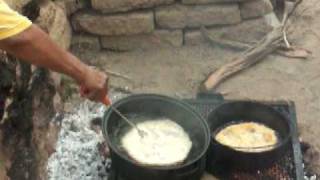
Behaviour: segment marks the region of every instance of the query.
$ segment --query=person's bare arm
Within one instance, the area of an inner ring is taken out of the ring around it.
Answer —
[[[47,68],[57,72],[63,73],[73,78],[86,90],[87,94],[84,95],[92,100],[99,101],[106,95],[107,91],[107,77],[105,74],[98,71],[88,66],[83,63],[77,58],[70,53],[64,50],[59,47],[50,39],[48,35],[35,25],[33,25],[23,32],[18,35],[0,41],[0,48],[17,57],[25,61],[38,66]]]

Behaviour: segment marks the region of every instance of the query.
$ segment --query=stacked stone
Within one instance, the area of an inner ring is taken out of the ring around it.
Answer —
[[[205,41],[200,32],[200,27],[207,27],[210,34],[229,39],[246,42],[261,38],[271,27],[268,26],[263,16],[273,11],[271,0],[168,0],[91,0],[91,6],[85,10],[77,11],[72,17],[72,23],[73,29],[79,34],[74,36],[73,45],[82,46],[86,48],[98,49],[103,48],[112,50],[125,51],[136,49],[145,49],[157,47],[179,47],[184,44],[191,45],[202,43]]]

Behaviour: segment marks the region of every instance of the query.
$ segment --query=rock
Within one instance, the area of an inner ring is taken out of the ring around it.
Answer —
[[[218,3],[235,3],[240,2],[251,1],[249,0],[182,0],[182,3],[185,4],[190,4],[194,5],[203,4]]]
[[[100,45],[99,38],[95,36],[87,35],[78,34],[73,36],[71,44],[71,49],[74,51],[82,51],[80,52],[87,51],[99,51],[100,49]]]
[[[73,14],[77,11],[81,9],[82,9],[86,8],[90,6],[90,1],[88,0],[60,0],[65,3],[66,11],[67,15],[69,16]]]
[[[169,4],[173,3],[176,0],[92,0],[92,6],[93,8],[102,12],[107,13],[122,12],[134,9],[149,8],[160,5]]]
[[[20,138],[10,145],[15,155],[12,160],[12,165],[8,174],[11,179],[46,179],[46,169],[47,159],[54,150],[57,133],[59,130],[50,125],[51,120],[56,112],[54,105],[53,98],[57,94],[55,90],[55,78],[51,77],[49,72],[42,69],[38,69],[34,71],[31,78],[31,66],[20,67],[21,72],[21,76],[17,76],[17,80],[15,84],[15,93],[20,88],[19,95],[14,95],[9,109],[8,107],[8,118],[10,119],[9,123],[17,123],[16,129],[11,129],[11,132],[17,132],[21,135],[9,134],[13,137]],[[27,172],[28,178],[24,177]]]
[[[60,95],[60,91],[59,93],[57,89],[57,93],[54,95],[53,100],[53,105],[54,109],[55,109],[59,112],[63,112],[64,108],[64,105],[62,99]]]
[[[178,47],[182,46],[183,40],[183,35],[181,30],[175,30],[171,31],[167,30],[157,30],[150,34],[137,35],[127,36],[108,36],[104,37],[101,39],[102,47],[108,49],[114,50],[125,51],[140,49],[146,49],[162,47]]]
[[[11,8],[21,13],[24,6],[28,4],[28,3],[32,1],[30,0],[4,0]]]
[[[64,49],[68,49],[70,45],[72,36],[71,27],[67,18],[67,16],[64,9],[60,6],[52,2],[47,2],[49,3],[42,4],[40,7],[39,17],[36,19],[35,23],[39,25],[42,29],[48,33],[51,39],[55,41],[58,45]]]
[[[36,179],[47,179],[47,168],[46,170],[47,161],[50,156],[55,150],[55,146],[60,128],[58,124],[52,120],[61,107],[63,107],[61,102],[57,102],[61,100],[55,89],[55,77],[53,77],[53,74],[43,69],[37,69],[34,73],[32,79],[29,86],[31,90],[29,93],[32,95],[32,99],[29,105],[32,109],[31,121],[34,128],[32,132],[32,142],[34,146],[35,153],[37,156],[37,170],[38,174]]]
[[[1,147],[3,148],[0,148],[0,179],[5,180],[9,180],[9,177],[7,175],[8,172],[7,172],[11,165],[11,163],[10,161],[12,152],[8,151],[7,148]],[[4,133],[1,128],[0,131],[0,141],[1,143],[4,142],[3,139],[4,138],[3,135]],[[0,145],[2,146],[2,144]]]
[[[273,7],[271,2],[269,1],[271,0],[251,0],[253,1],[244,2],[240,3],[240,7],[241,17],[244,19],[248,19],[258,17],[260,17],[269,13],[273,11]]]
[[[264,17],[260,17],[262,18],[253,19],[245,21],[237,25],[233,26],[224,27],[218,28],[213,28],[211,29],[211,33],[216,35],[220,35],[221,38],[229,39],[230,40],[234,40],[247,43],[252,43],[262,39],[266,34],[272,30],[272,26],[268,24]]]
[[[59,92],[63,91],[61,89],[61,83],[62,79],[61,78],[61,74],[56,72],[50,71],[50,77],[52,80],[55,87],[58,92]]]
[[[51,155],[53,153],[56,151],[56,143],[58,138],[58,134],[60,130],[60,127],[56,124],[52,122],[49,122],[46,128],[39,128],[33,131],[32,135],[32,139],[34,144],[36,148],[36,154],[38,158],[37,166],[37,170],[39,173],[37,174],[38,178],[36,179],[47,179],[47,171],[46,167],[48,159]],[[38,119],[36,118],[42,119],[38,117],[34,117],[34,119]],[[50,121],[52,119],[46,119]],[[44,110],[39,110],[42,111]]]
[[[209,32],[210,35],[214,37],[219,37],[223,39],[237,41],[245,43],[253,43],[259,40],[272,30],[272,26],[268,25],[266,20],[262,16],[262,18],[248,20],[241,23],[237,25],[221,27],[207,28]],[[199,30],[194,30],[192,31],[187,31],[185,34],[185,41],[186,45],[195,45],[203,43],[207,43],[207,39],[206,41]]]
[[[151,33],[154,29],[154,17],[151,11],[145,12],[135,12],[127,14],[105,15],[99,14],[81,13],[75,14],[75,15],[72,21],[73,27],[76,31],[81,31],[93,34],[100,35],[108,36],[121,35],[131,35],[143,33]]]
[[[199,27],[203,25],[207,26],[208,25],[220,25],[235,24],[240,22],[241,20],[239,8],[237,4],[218,4],[220,5],[192,6],[178,5],[163,7],[156,9],[155,15],[156,23],[159,27],[164,28],[170,28],[172,29],[190,27]]]

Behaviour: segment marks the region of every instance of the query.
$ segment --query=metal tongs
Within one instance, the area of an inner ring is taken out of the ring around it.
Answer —
[[[107,96],[105,96],[105,97],[102,101],[103,104],[110,107],[115,113],[116,113],[124,120],[133,128],[136,129],[140,137],[142,138],[147,135],[147,134],[148,133],[143,130],[137,127],[137,125],[132,122],[125,116],[116,108],[113,106],[111,101],[109,97]]]

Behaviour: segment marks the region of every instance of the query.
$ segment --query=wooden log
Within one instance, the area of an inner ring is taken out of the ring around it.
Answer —
[[[216,71],[212,73],[204,83],[204,86],[205,90],[208,90],[216,88],[221,82],[232,75],[233,75],[252,66],[268,55],[273,52],[278,48],[279,44],[279,43],[282,39],[282,27],[278,27],[271,32],[262,40],[254,47],[245,52],[239,57],[234,58],[232,62],[225,65],[220,68]]]

